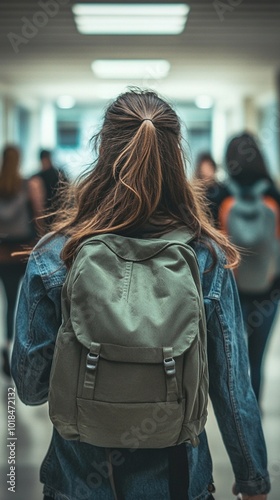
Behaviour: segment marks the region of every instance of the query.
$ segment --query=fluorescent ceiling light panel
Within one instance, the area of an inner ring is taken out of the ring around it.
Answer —
[[[124,24],[117,24],[114,18],[103,18],[100,20],[95,19],[89,22],[82,20],[77,20],[77,28],[80,33],[85,34],[106,34],[115,35],[124,34],[128,35],[155,34],[176,34],[182,32],[184,28],[184,23],[175,19],[174,21],[163,18],[159,24],[155,24],[153,20],[149,19],[144,19],[128,18]]]
[[[96,3],[92,4],[88,3],[84,4],[80,3],[74,5],[72,8],[73,13],[78,16],[87,15],[109,16],[111,15],[122,16],[131,15],[135,16],[140,15],[151,16],[149,15],[158,16],[163,15],[168,16],[173,15],[182,16],[186,16],[190,9],[188,5],[184,3],[158,4],[109,4],[111,3],[101,4]]]
[[[132,34],[136,35],[145,34],[180,34],[184,29],[189,9],[187,4],[179,3],[181,4],[77,4],[72,7],[73,12],[78,31],[83,34]]]
[[[157,79],[165,78],[170,70],[170,63],[165,60],[97,60],[92,63],[92,69],[95,75],[100,78],[121,79],[150,79],[148,78]]]
[[[116,18],[112,16],[107,17],[91,18],[85,16],[81,16],[76,21],[78,26],[84,26],[90,29],[96,30],[97,29],[106,29],[111,32],[111,30],[120,29],[116,22]],[[130,24],[138,30],[143,27],[143,23],[147,24],[151,30],[154,27],[155,23],[154,19],[141,16],[135,17],[131,16],[127,16],[125,20],[126,24]],[[163,24],[165,29],[169,25],[176,28],[184,28],[184,21],[174,16],[168,18],[163,16],[157,19],[156,26]],[[126,26],[123,23],[121,27],[122,28]]]

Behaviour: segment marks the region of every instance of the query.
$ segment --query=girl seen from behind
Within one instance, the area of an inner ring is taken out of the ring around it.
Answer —
[[[27,404],[41,404],[47,401],[53,349],[61,320],[61,290],[80,244],[88,237],[100,234],[114,233],[135,238],[158,238],[177,228],[186,228],[194,234],[192,245],[197,257],[201,276],[208,333],[208,357],[210,384],[210,395],[235,475],[234,494],[242,493],[244,499],[265,500],[270,489],[265,446],[258,409],[249,380],[245,336],[236,288],[231,269],[239,262],[238,253],[225,237],[213,228],[208,220],[200,192],[189,183],[186,177],[184,157],[181,145],[181,132],[179,119],[172,107],[155,93],[136,89],[122,94],[107,108],[102,128],[95,138],[98,156],[93,168],[77,182],[69,194],[65,209],[59,212],[52,228],[54,232],[40,242],[31,253],[19,302],[16,337],[13,354],[12,372],[21,399]],[[137,499],[213,499],[214,488],[211,457],[205,430],[199,436],[200,443],[195,449],[188,443],[173,448],[177,463],[176,471],[167,448],[134,450],[123,448],[117,451],[119,460],[113,463],[110,472],[103,474],[110,450],[78,441],[63,439],[54,427],[49,450],[41,468],[41,479],[46,500],[59,498],[63,495],[71,500],[82,496],[99,499],[124,498],[128,500]],[[31,322],[30,313],[33,307]]]

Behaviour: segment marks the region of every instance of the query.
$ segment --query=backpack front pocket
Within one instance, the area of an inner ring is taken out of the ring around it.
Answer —
[[[80,436],[80,440],[89,443],[102,447],[131,448],[129,449],[146,448],[159,448],[173,446],[177,444],[181,430],[185,409],[185,401],[149,403],[136,403],[132,404],[124,403],[108,403],[77,398],[78,412],[78,428]]]

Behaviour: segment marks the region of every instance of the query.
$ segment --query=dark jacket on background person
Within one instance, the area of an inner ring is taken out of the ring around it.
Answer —
[[[38,177],[42,180],[45,192],[45,200],[44,207],[47,212],[54,210],[57,192],[61,181],[65,183],[67,179],[63,173],[54,167],[53,166],[45,170],[39,172],[33,177]]]
[[[208,206],[213,219],[213,223],[215,227],[219,227],[219,209],[222,202],[229,194],[229,192],[225,184],[221,182],[214,180],[213,182],[206,185],[205,190],[205,195],[208,202]]]

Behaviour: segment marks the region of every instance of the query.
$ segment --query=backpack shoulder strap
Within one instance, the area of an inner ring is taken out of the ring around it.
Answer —
[[[268,188],[270,184],[268,180],[266,179],[262,179],[258,181],[251,185],[245,187],[240,185],[236,182],[231,179],[231,180],[226,183],[227,187],[230,192],[234,197],[238,198],[242,197],[249,192],[251,196],[258,197],[265,193],[265,192]]]
[[[254,192],[257,196],[259,196],[265,193],[269,187],[270,184],[268,180],[267,179],[263,179],[254,184],[254,185],[252,188]]]
[[[231,196],[235,196],[233,197],[238,198],[243,195],[242,194],[243,191],[241,186],[236,182],[231,179],[230,179],[226,182],[226,186]]]

